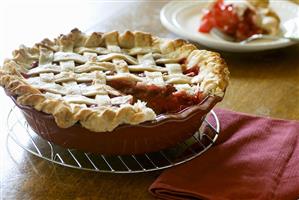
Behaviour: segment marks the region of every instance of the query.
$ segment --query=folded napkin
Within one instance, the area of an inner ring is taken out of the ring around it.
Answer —
[[[299,122],[273,119],[247,115],[230,111],[219,109],[215,109],[221,124],[221,131],[218,139],[215,145],[202,155],[186,163],[164,171],[153,184],[149,188],[150,193],[156,197],[162,199],[214,199],[218,200],[225,199],[273,199],[292,200],[299,199]]]

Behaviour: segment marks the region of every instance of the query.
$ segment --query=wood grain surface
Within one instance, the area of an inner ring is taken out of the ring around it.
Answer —
[[[4,58],[9,56],[11,51],[21,43],[30,44],[48,36],[52,37],[62,33],[67,33],[70,29],[77,27],[84,31],[95,31],[124,30],[128,29],[148,31],[162,37],[177,37],[161,26],[159,19],[159,11],[166,1],[93,1],[81,2],[64,0],[66,1],[47,1],[43,3],[36,1],[28,1],[22,3],[14,1],[0,5],[2,18],[0,22],[1,30],[1,38],[0,57],[2,62]],[[6,125],[7,114],[12,107],[12,103],[1,89],[0,96],[0,175],[1,179],[0,192],[0,199],[109,199],[153,199],[147,190],[151,183],[159,176],[160,172],[142,174],[124,175],[105,174],[80,171],[59,166],[32,156],[14,144],[8,152],[6,138],[7,134]],[[224,99],[217,107],[263,116],[287,119],[299,120],[299,44],[285,49],[264,52],[241,54],[220,52],[228,63],[231,74],[231,80]]]

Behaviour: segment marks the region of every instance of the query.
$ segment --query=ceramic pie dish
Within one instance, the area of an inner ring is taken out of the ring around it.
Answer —
[[[6,93],[22,111],[28,123],[35,132],[45,139],[66,148],[73,148],[89,152],[108,154],[138,154],[160,150],[176,144],[190,137],[200,126],[205,116],[217,102],[222,100],[227,86],[229,73],[226,64],[219,54],[204,50],[199,50],[193,45],[183,40],[178,39],[174,40],[155,37],[148,33],[127,31],[123,33],[113,32],[101,33],[95,32],[90,35],[85,34],[75,28],[69,34],[60,36],[52,40],[46,39],[30,48],[23,46],[13,52],[13,58],[5,61],[0,73],[0,83],[5,89]]]

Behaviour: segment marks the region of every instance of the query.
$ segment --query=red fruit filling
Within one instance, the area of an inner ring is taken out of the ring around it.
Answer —
[[[25,73],[22,73],[21,71],[21,75],[26,79],[30,78],[30,75],[29,75]]]
[[[173,85],[168,85],[161,87],[154,85],[146,85],[142,83],[132,83],[118,80],[114,80],[107,83],[114,88],[126,94],[131,94],[135,98],[135,102],[138,98],[139,99],[145,102],[147,102],[147,106],[153,109],[157,114],[166,113],[173,113],[178,112],[186,108],[199,103],[203,100],[204,96],[203,94],[199,92],[195,95],[190,95],[184,91],[176,91]]]
[[[107,84],[125,94],[129,94],[133,96],[133,100],[132,104],[138,100],[138,99],[147,102],[147,106],[153,109],[157,114],[166,113],[173,113],[178,112],[190,106],[198,104],[204,99],[204,95],[200,92],[194,95],[191,95],[184,91],[177,91],[175,87],[171,85],[160,86],[152,85],[147,85],[143,83],[139,82],[130,81],[123,79],[125,80],[113,80],[107,81]],[[199,69],[198,65],[188,69],[183,70],[183,74],[190,76],[195,76],[199,73]],[[25,73],[21,73],[24,78],[30,78],[31,76]],[[38,67],[38,62],[33,62],[31,66],[34,67]],[[87,107],[93,108],[98,106],[97,105],[91,105]],[[140,76],[144,76],[144,74],[137,74]],[[42,89],[41,92],[45,92]],[[85,84],[90,84],[89,82]]]
[[[193,66],[195,67],[192,67],[183,71],[183,75],[184,74],[188,76],[192,76],[191,77],[198,75],[199,71],[199,67],[197,66]]]
[[[39,62],[37,61],[33,61],[35,62],[31,63],[31,67],[34,68],[38,66]]]
[[[223,0],[217,0],[211,9],[202,17],[202,21],[200,26],[198,30],[199,32],[208,33],[210,32],[212,28],[216,28],[228,35],[233,37],[237,40],[242,40],[247,38],[254,34],[265,33],[262,29],[256,26],[253,20],[255,15],[255,11],[251,9],[247,8],[244,13],[242,19],[238,16],[236,12],[233,4],[225,4]]]

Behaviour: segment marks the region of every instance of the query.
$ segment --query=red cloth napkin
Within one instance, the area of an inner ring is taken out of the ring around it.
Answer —
[[[149,191],[156,197],[163,199],[215,199],[219,200],[224,199],[277,199],[290,200],[299,199],[299,122],[273,119],[247,115],[230,111],[219,109],[215,109],[221,124],[221,131],[218,139],[215,145],[202,155],[182,165],[164,171],[156,181],[150,186]]]

